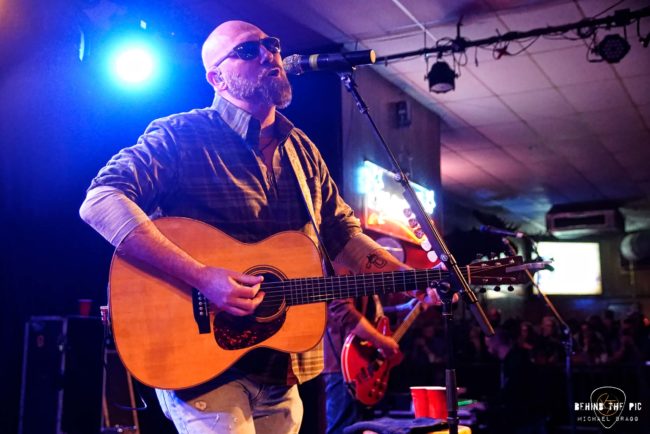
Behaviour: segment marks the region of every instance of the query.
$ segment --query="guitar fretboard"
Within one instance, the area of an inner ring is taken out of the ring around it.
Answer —
[[[280,282],[273,282],[277,284],[281,284],[283,293],[288,305],[299,305],[377,294],[384,294],[414,290],[425,290],[434,281],[442,280],[448,276],[448,272],[437,269],[431,270],[413,270],[338,276],[327,277],[291,279]]]

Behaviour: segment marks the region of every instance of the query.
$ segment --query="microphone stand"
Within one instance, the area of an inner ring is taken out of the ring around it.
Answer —
[[[450,252],[434,223],[424,209],[398,162],[369,113],[367,105],[357,90],[357,85],[352,76],[352,71],[339,72],[340,79],[347,90],[352,96],[360,113],[366,117],[370,124],[374,133],[384,149],[393,166],[395,174],[395,179],[404,189],[403,195],[432,246],[450,273],[451,286],[437,285],[439,289],[439,295],[443,303],[443,315],[445,319],[445,337],[448,345],[446,371],[445,379],[446,385],[446,395],[448,415],[447,419],[450,434],[458,434],[458,407],[455,362],[453,354],[453,323],[452,302],[454,293],[460,293],[485,335],[490,336],[494,335],[494,331],[480,305],[476,296],[464,278],[455,259]]]
[[[576,430],[576,423],[573,393],[572,368],[571,356],[573,353],[573,343],[570,328],[546,294],[544,293],[535,281],[533,276],[527,268],[525,272],[533,286],[541,296],[542,299],[553,315],[555,319],[559,322],[562,330],[563,340],[563,344],[565,351],[565,360],[564,367],[566,382],[566,392],[569,411],[570,429],[570,434],[575,434]],[[502,239],[503,244],[507,246],[511,255],[517,255],[516,250],[505,235]],[[532,248],[537,254],[537,249],[534,241],[525,235],[532,244]]]

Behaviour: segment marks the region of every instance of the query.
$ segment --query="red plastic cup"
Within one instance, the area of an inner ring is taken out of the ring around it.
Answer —
[[[92,300],[90,299],[80,299],[78,300],[79,306],[79,315],[84,317],[88,317],[90,315],[92,304]]]
[[[427,395],[428,395],[427,387],[420,386],[418,387],[410,387],[413,405],[414,412],[416,418],[423,417],[428,417],[429,407]]]
[[[447,419],[446,389],[447,387],[441,386],[430,386],[426,387],[428,408],[427,409],[427,416],[432,418],[441,419]]]

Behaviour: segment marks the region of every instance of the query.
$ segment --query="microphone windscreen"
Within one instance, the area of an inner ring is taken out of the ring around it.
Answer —
[[[298,75],[302,74],[304,71],[301,65],[301,56],[297,54],[292,55],[288,56],[283,59],[283,68],[287,74]]]

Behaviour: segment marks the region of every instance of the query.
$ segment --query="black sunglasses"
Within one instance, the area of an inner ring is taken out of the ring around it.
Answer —
[[[279,53],[281,51],[281,47],[279,38],[273,37],[266,37],[256,41],[246,41],[236,46],[224,57],[214,64],[214,68],[218,66],[226,59],[230,57],[236,56],[243,60],[249,61],[258,58],[260,51],[260,45],[273,54]]]

